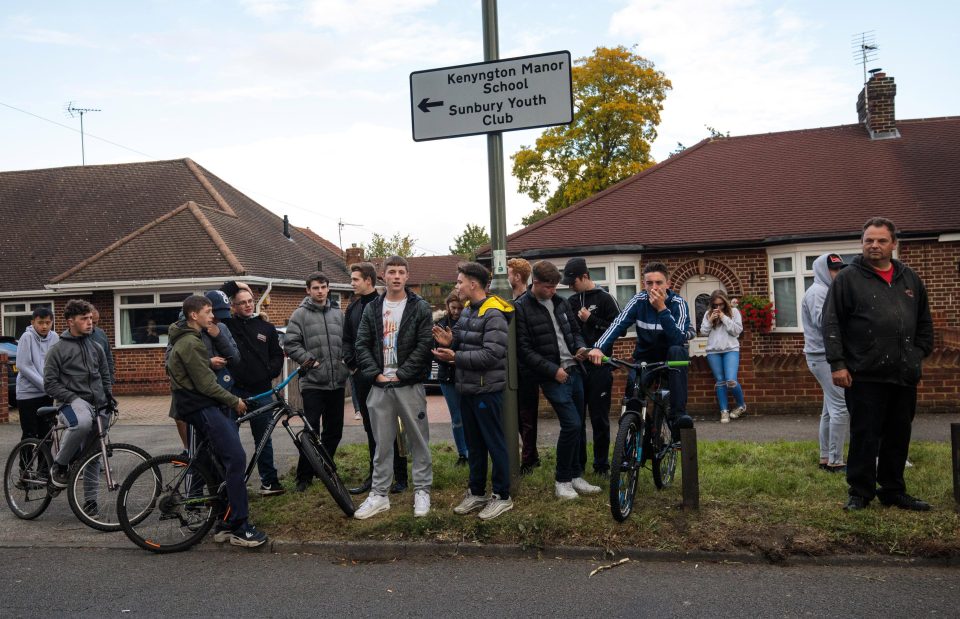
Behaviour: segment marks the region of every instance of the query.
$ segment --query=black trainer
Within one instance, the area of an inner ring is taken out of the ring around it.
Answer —
[[[352,495],[358,495],[367,492],[371,489],[372,483],[372,478],[368,476],[360,486],[354,487],[349,489],[348,492]]]
[[[395,481],[390,489],[390,494],[398,494],[403,492],[408,489],[408,483],[405,481]]]
[[[894,506],[904,510],[919,511],[929,511],[931,508],[930,504],[920,499],[911,496],[905,493],[901,493],[890,497],[885,497],[879,498],[881,504],[885,506]]]
[[[261,496],[274,496],[282,494],[286,491],[277,480],[266,484],[262,484],[260,488],[260,492]]]
[[[233,530],[229,539],[231,545],[240,546],[250,548],[261,546],[268,541],[268,536],[263,532],[256,529],[252,524],[245,523]]]
[[[69,471],[67,466],[61,465],[55,463],[51,469],[50,484],[54,487],[60,489],[66,488],[68,484]]]
[[[461,455],[460,455],[455,463],[455,466],[464,466],[468,465],[469,462],[467,456]]]
[[[301,493],[305,492],[308,488],[310,484],[310,481],[304,480],[296,480],[295,491]]]
[[[869,502],[862,497],[854,495],[849,495],[848,500],[843,509],[847,511],[856,511],[861,510],[866,508]]]

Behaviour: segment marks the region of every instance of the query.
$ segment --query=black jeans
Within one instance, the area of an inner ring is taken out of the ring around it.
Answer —
[[[593,469],[599,471],[606,471],[609,467],[610,419],[611,395],[613,379],[612,368],[608,365],[597,366],[586,362],[586,374],[584,378],[584,395],[586,404],[584,414],[589,413],[593,435]],[[579,454],[581,469],[586,471],[587,455],[586,423],[584,419],[581,425],[581,440]]]
[[[19,399],[17,404],[18,408],[21,431],[21,440],[29,438],[33,438],[42,439],[50,429],[51,426],[56,417],[55,415],[43,420],[37,419],[37,412],[40,407],[53,405],[53,400],[47,396],[25,399]]]
[[[683,367],[676,370],[671,369],[668,373],[668,386],[670,393],[671,420],[686,414],[688,395],[688,368]],[[689,360],[688,345],[672,346],[668,348],[666,360],[671,361],[681,360],[685,361]],[[653,363],[665,361],[663,358],[638,358],[634,361]],[[633,381],[634,373],[631,369],[629,380]]]
[[[373,461],[376,450],[376,442],[370,421],[369,411],[367,405],[367,398],[373,386],[357,373],[353,375],[352,380],[360,410],[364,429],[367,436],[367,440],[369,456],[369,467],[370,475],[372,477]],[[398,455],[399,443],[395,444],[393,464],[395,482],[406,484],[408,480],[407,469],[407,458]]]
[[[248,515],[248,498],[245,478],[246,456],[240,440],[237,426],[231,411],[217,407],[208,407],[184,416],[183,419],[209,441],[210,448],[223,466],[229,506],[230,528],[235,528],[246,522]]]
[[[321,443],[332,461],[343,435],[344,419],[344,387],[328,390],[311,389],[302,391],[302,395],[305,417],[314,430],[318,431]],[[297,482],[309,482],[315,474],[313,468],[303,455],[299,456],[296,475]]]
[[[539,457],[537,449],[537,429],[539,398],[539,387],[537,381],[530,377],[519,379],[518,392],[518,415],[519,431],[522,445],[521,454],[521,465],[532,466],[539,462]]]
[[[468,449],[469,473],[469,485],[471,493],[476,496],[485,495],[488,453],[492,462],[492,489],[502,500],[510,497],[509,463],[502,423],[503,392],[479,394],[461,394],[461,415],[463,420]]]
[[[905,386],[888,383],[877,383],[858,381],[855,377],[852,386],[845,390],[845,399],[850,418],[850,439],[847,463],[847,479],[850,496],[858,496],[868,501],[877,496],[882,500],[904,493],[906,488],[903,476],[911,435],[912,423],[916,408],[917,386]]]

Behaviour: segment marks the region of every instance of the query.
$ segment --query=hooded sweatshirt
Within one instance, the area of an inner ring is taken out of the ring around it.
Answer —
[[[171,382],[173,392],[174,408],[179,418],[207,407],[235,406],[239,398],[222,387],[218,384],[216,374],[210,366],[207,349],[201,339],[200,332],[182,323],[174,323],[168,328],[169,340],[172,344],[166,364],[166,370]]]
[[[104,350],[88,335],[74,336],[66,329],[60,336],[60,340],[50,348],[46,355],[44,367],[44,389],[49,396],[60,402],[68,404],[79,398],[96,407],[105,405],[112,386],[108,362]]]
[[[804,294],[801,311],[801,317],[804,336],[804,345],[803,352],[808,355],[825,355],[825,350],[822,331],[822,311],[832,280],[829,271],[827,259],[830,254],[824,254],[815,259],[813,266],[814,276],[814,281]]]
[[[39,336],[32,325],[29,325],[19,340],[17,347],[17,361],[18,373],[16,379],[16,397],[23,400],[43,397],[47,395],[44,389],[44,368],[46,355],[51,347],[59,340],[59,336],[52,330],[44,337]]]
[[[319,304],[307,295],[288,320],[284,346],[285,351],[289,357],[299,364],[314,360],[319,364],[307,372],[300,380],[301,390],[332,390],[344,387],[349,371],[343,361],[343,334],[344,316],[336,302],[328,298],[324,304]]]

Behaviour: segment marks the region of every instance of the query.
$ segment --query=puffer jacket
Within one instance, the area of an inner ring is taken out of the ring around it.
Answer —
[[[397,336],[397,352],[398,364],[397,377],[400,386],[422,383],[429,376],[433,357],[431,350],[434,341],[432,334],[432,314],[430,306],[426,301],[411,291],[407,289],[407,302],[401,320]],[[359,371],[365,378],[376,386],[380,386],[375,381],[376,377],[383,372],[384,364],[382,341],[383,325],[383,304],[385,295],[381,295],[365,307],[358,330],[356,345],[356,357]]]
[[[44,389],[49,396],[62,403],[69,403],[78,398],[98,407],[106,404],[112,387],[108,361],[104,350],[89,336],[74,336],[66,329],[60,336],[59,341],[50,348],[46,356],[44,370]]]
[[[932,352],[934,341],[933,324],[925,287],[915,272],[898,260],[893,260],[894,272],[892,282],[888,285],[873,268],[859,256],[838,274],[830,288],[823,309],[823,333],[827,359],[833,371],[847,369],[855,381],[892,383],[902,385],[916,385],[921,378],[922,359]]]
[[[509,317],[514,311],[511,305],[496,295],[486,298],[478,304],[469,303],[464,309],[460,319],[453,328],[455,357],[456,386],[458,391],[463,394],[495,393],[505,390],[507,379],[507,358],[508,324]]]
[[[523,377],[542,382],[553,381],[560,366],[560,356],[558,342],[551,317],[544,305],[540,303],[531,291],[517,299],[515,303],[517,326],[517,341],[519,368]],[[576,355],[577,351],[586,346],[576,317],[566,300],[555,294],[553,299],[555,316],[571,355]]]
[[[315,361],[319,364],[307,372],[300,380],[301,390],[331,390],[344,387],[349,371],[343,360],[343,336],[344,316],[336,302],[328,298],[324,305],[317,304],[310,296],[304,298],[300,305],[293,313],[288,321],[286,335],[284,341],[284,349],[289,358],[301,365],[309,361]]]

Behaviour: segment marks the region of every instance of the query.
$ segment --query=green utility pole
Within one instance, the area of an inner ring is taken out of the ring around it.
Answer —
[[[508,301],[512,299],[512,290],[507,279],[507,270],[505,196],[502,132],[487,133],[487,144],[491,231],[492,265],[493,278],[491,285],[492,292]],[[515,491],[519,476],[519,432],[517,398],[517,365],[515,320],[510,320],[508,351],[508,383],[504,395],[503,425],[510,466],[511,494]],[[482,0],[482,13],[485,62],[499,60],[497,0]]]

